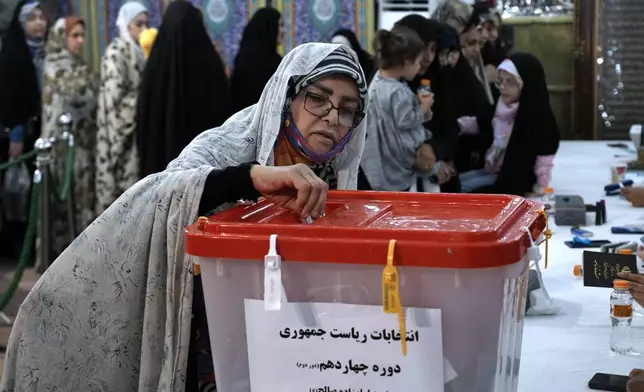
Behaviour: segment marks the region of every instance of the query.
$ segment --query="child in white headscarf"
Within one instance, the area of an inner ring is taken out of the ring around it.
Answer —
[[[101,82],[97,120],[98,124],[96,166],[96,213],[100,214],[126,190],[139,179],[138,169],[139,165],[135,137],[135,119],[137,92],[145,62],[145,57],[138,42],[141,32],[147,28],[149,16],[146,8],[140,2],[128,2],[121,6],[116,23],[119,34],[106,49],[101,66]]]

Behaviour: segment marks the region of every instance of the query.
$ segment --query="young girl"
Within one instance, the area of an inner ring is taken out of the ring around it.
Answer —
[[[415,95],[405,82],[413,79],[418,74],[422,57],[428,55],[428,48],[415,31],[403,26],[396,26],[391,31],[381,30],[377,32],[374,44],[378,69],[369,87],[369,98],[368,113],[366,117],[367,134],[358,184],[359,190],[404,191],[408,190],[415,179],[416,170],[430,171],[435,162],[435,157],[431,159],[417,153],[424,142],[431,138],[431,133],[424,128],[423,123],[431,118],[431,109],[433,98],[432,94]]]
[[[558,127],[550,105],[545,74],[542,64],[534,55],[526,53],[515,53],[501,63],[498,68],[499,73],[498,82],[501,96],[497,104],[493,121],[494,141],[485,154],[485,168],[465,173],[460,176],[463,192],[498,193],[525,195],[548,186],[550,182],[554,156],[558,149],[560,137]]]

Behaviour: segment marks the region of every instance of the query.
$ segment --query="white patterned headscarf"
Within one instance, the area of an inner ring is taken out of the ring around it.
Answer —
[[[124,392],[130,391],[180,392],[184,390],[190,340],[194,281],[193,266],[194,258],[184,254],[184,227],[196,221],[206,179],[211,171],[254,161],[272,165],[274,148],[281,126],[282,112],[290,85],[302,75],[318,74],[314,70],[329,69],[323,62],[342,45],[308,43],[297,47],[287,54],[265,88],[259,103],[236,114],[221,126],[204,132],[192,141],[165,171],[148,176],[130,188],[100,216],[50,265],[23,302],[12,329],[0,382],[0,392],[43,390]],[[353,130],[353,137],[334,161],[339,189],[355,189],[359,164],[365,140],[365,120]],[[358,87],[365,82],[360,66],[355,76]],[[359,64],[355,52],[345,49],[355,65]]]
[[[137,1],[129,1],[121,6],[115,23],[119,33],[120,38],[130,43],[136,52],[136,54],[140,59],[145,60],[145,56],[138,43],[137,43],[129,32],[129,24],[139,15],[143,13],[148,13],[147,7]]]
[[[338,73],[345,73],[352,76],[357,83],[364,110],[366,113],[367,92],[365,78],[355,52],[342,44],[308,43],[296,47],[286,55],[264,89],[258,103],[235,114],[220,127],[202,133],[183,151],[177,159],[170,163],[167,170],[173,170],[184,167],[186,161],[190,165],[197,161],[207,164],[201,157],[217,153],[219,161],[234,162],[238,164],[255,160],[262,164],[273,164],[273,152],[281,127],[283,108],[292,93],[291,83],[295,81],[297,90],[304,87],[323,71],[327,74],[332,73],[334,66]],[[333,161],[333,168],[338,178],[338,189],[356,189],[358,169],[364,147],[366,121],[364,120],[353,130],[351,139]],[[338,62],[328,65],[324,60],[330,57],[337,57],[336,50],[346,53],[352,61],[354,67],[349,66],[346,62]]]

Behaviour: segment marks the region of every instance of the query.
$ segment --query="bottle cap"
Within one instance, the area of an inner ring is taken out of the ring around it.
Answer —
[[[544,193],[547,194],[552,194],[554,190],[553,189],[552,187],[545,187],[543,190]]]
[[[625,280],[617,279],[613,281],[614,289],[620,289],[625,290],[629,289],[629,282]]]
[[[421,79],[420,84],[424,86],[429,86],[431,85],[431,81],[428,79]]]
[[[583,271],[582,266],[577,264],[578,265],[574,265],[573,272],[573,273],[575,277],[582,277],[583,275]]]
[[[618,250],[618,254],[622,254],[627,255],[633,254],[633,251],[630,249],[624,248],[626,249],[620,249]]]

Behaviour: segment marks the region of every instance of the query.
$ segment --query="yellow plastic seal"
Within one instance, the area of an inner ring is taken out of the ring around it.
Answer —
[[[405,320],[403,309],[401,305],[400,297],[399,276],[396,268],[394,265],[394,255],[396,240],[390,240],[387,255],[387,263],[383,271],[382,277],[383,311],[390,314],[397,314],[399,321],[399,332],[403,355],[406,356],[407,354],[406,333]]]

